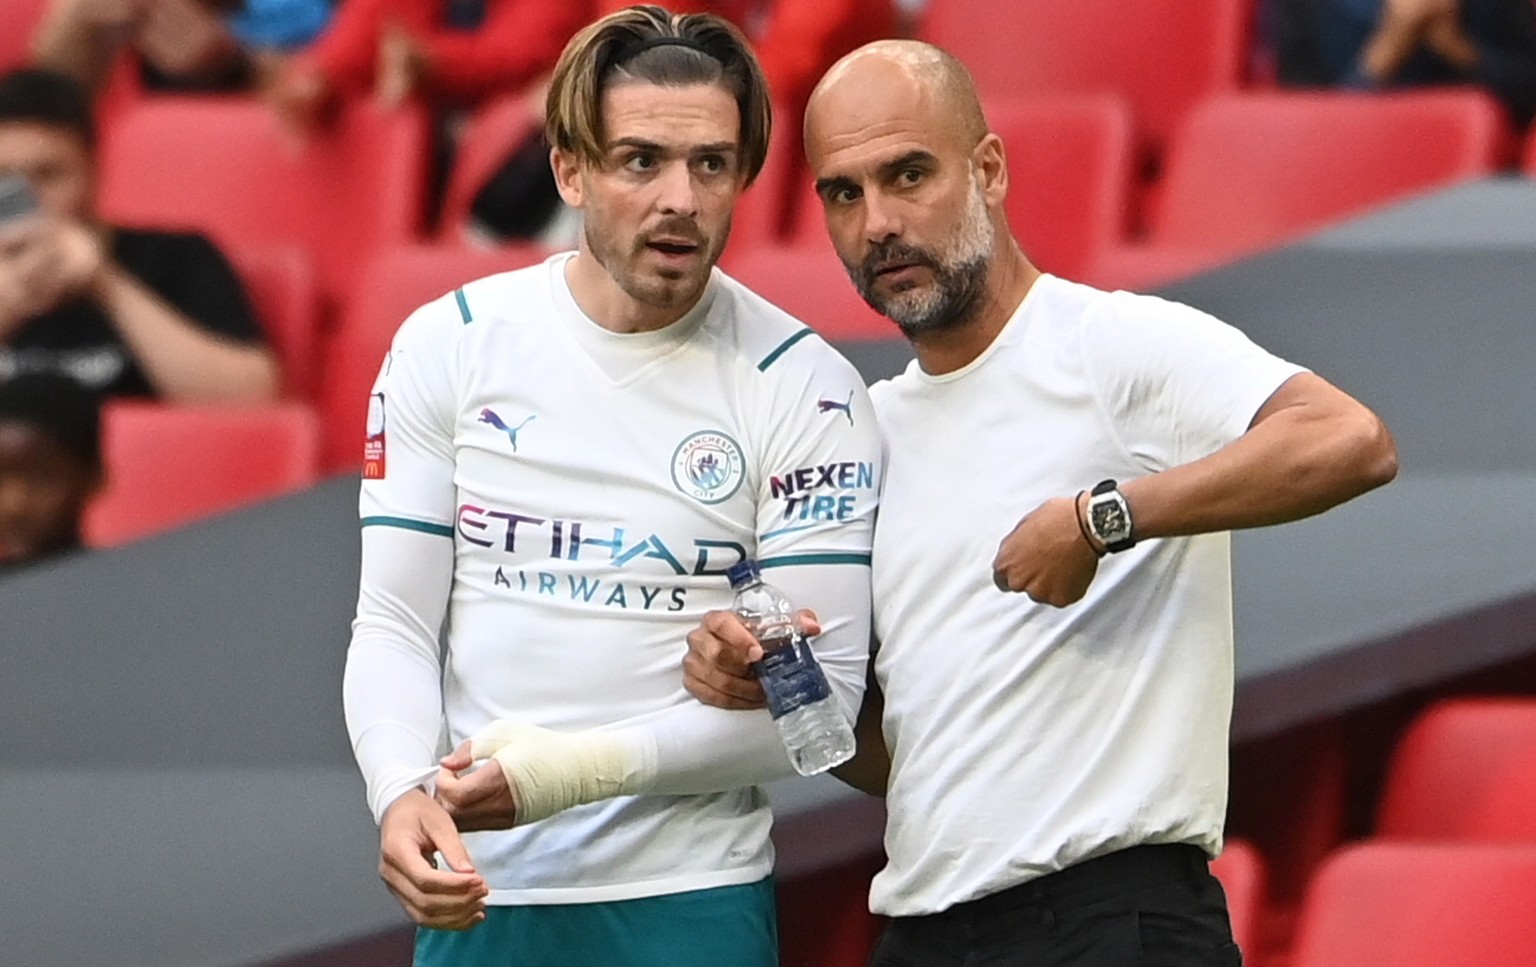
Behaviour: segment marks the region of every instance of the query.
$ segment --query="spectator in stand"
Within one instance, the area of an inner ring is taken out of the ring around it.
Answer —
[[[1270,23],[1278,79],[1283,85],[1352,87],[1369,89],[1446,84],[1476,84],[1500,100],[1514,122],[1524,127],[1536,113],[1536,7],[1531,0],[1271,0]]]
[[[37,370],[60,373],[103,395],[153,397],[173,402],[249,402],[274,398],[280,382],[277,363],[265,346],[247,298],[231,266],[210,242],[199,235],[116,228],[102,224],[94,211],[95,134],[89,101],[83,89],[68,77],[45,70],[23,69],[0,75],[0,177],[20,175],[36,198],[36,210],[0,223],[0,378]],[[175,145],[167,145],[169,164]]]
[[[316,36],[330,17],[330,0],[54,0],[32,44],[36,64],[70,74],[92,91],[99,91],[107,82],[120,55],[130,50],[139,60],[145,85],[153,89],[222,92],[250,90],[278,53],[302,46]]]
[[[345,98],[374,95],[384,107],[393,107],[418,94],[451,106],[471,107],[494,94],[520,90],[546,77],[570,36],[591,18],[589,0],[342,0],[330,25],[312,47],[284,64],[265,93],[288,125],[301,132],[323,122],[328,111]]]
[[[0,382],[0,573],[81,548],[81,523],[86,508],[104,481],[99,410],[96,397],[73,381],[57,375],[38,374]]]

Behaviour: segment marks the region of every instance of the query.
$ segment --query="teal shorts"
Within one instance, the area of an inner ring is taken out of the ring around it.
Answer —
[[[636,899],[596,903],[488,907],[485,921],[466,931],[417,930],[414,967],[779,967],[778,940],[773,881],[771,877],[752,884],[730,886]]]

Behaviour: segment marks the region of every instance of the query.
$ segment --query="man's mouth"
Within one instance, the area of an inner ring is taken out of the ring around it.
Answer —
[[[700,248],[700,244],[696,241],[677,238],[655,238],[647,241],[646,247],[668,256],[683,256],[693,254]]]

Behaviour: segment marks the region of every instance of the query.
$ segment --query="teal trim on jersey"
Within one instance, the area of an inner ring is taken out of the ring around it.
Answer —
[[[871,562],[871,553],[807,553],[762,559],[758,562],[761,569],[790,566],[807,565],[836,565],[847,564],[869,566]]]
[[[423,928],[416,933],[414,967],[507,967],[512,964],[545,967],[722,967],[778,967],[779,959],[774,887],[772,877],[754,883],[629,900],[593,903],[487,907],[485,921],[466,931],[447,931]]]
[[[820,525],[813,523],[786,527],[763,534],[759,537],[759,541],[765,541],[786,534],[811,529]]]
[[[454,290],[454,295],[464,324],[468,324],[472,322],[473,318],[469,308],[462,288]]]
[[[452,538],[455,534],[451,526],[435,524],[406,518],[387,516],[371,516],[362,518],[360,526],[387,526],[420,532],[436,536]]]
[[[758,364],[759,371],[765,371],[789,349],[799,341],[813,334],[813,330],[806,328],[801,330],[783,342]]]

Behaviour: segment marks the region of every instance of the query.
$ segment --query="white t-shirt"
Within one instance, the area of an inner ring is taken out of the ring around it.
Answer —
[[[769,581],[804,595],[795,603],[839,613],[840,602],[818,599],[795,574],[848,573],[866,585],[880,446],[871,407],[857,371],[810,330],[717,271],[697,308],[661,332],[621,335],[600,328],[581,313],[565,280],[566,254],[535,267],[480,280],[415,312],[400,329],[374,391],[361,509],[364,525],[438,536],[454,543],[442,694],[448,748],[500,718],[566,731],[629,725],[696,703],[681,686],[685,637],[707,610],[730,606],[726,569],[746,557],[758,558]],[[750,787],[712,794],[631,796],[582,806],[518,829],[464,837],[495,903],[595,902],[756,881],[771,870],[770,815],[761,791]],[[368,560],[348,675],[348,718],[356,746],[395,727],[383,696],[419,703],[437,681],[390,669],[390,651],[421,650],[429,606],[398,606],[412,591],[407,578],[393,595],[370,589]],[[817,649],[840,699],[857,703],[869,624],[861,617],[841,622],[849,647]],[[358,752],[378,814],[389,803],[376,787],[404,767],[431,767],[433,750],[395,736],[385,751]],[[775,767],[789,772],[780,746]]]
[[[889,461],[873,551],[877,676],[885,695],[884,733],[893,758],[885,845],[890,862],[872,883],[872,908],[889,916],[927,915],[1120,848],[1147,843],[1190,843],[1218,853],[1227,793],[1227,745],[1234,674],[1228,535],[1149,541],[1103,559],[1085,600],[1061,610],[995,588],[990,567],[1000,543],[1023,516],[1050,498],[1075,494],[1109,477],[1122,482],[1202,458],[1242,435],[1265,400],[1300,368],[1267,354],[1238,331],[1192,308],[1151,297],[1105,292],[1043,275],[993,344],[964,370],[929,377],[914,362],[905,373],[872,389]]]

